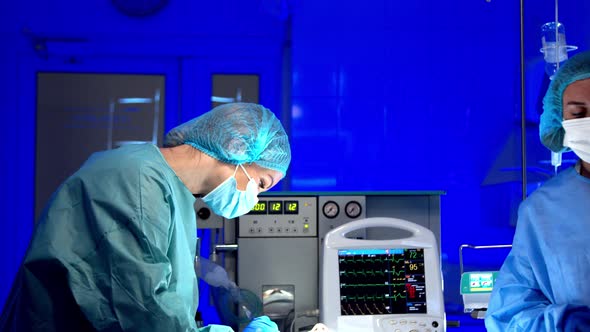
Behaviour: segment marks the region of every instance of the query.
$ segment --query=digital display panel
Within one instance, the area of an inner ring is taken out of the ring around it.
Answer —
[[[424,249],[420,248],[410,249],[342,249],[338,251],[341,315],[373,315],[427,313],[426,296]]]
[[[297,201],[284,201],[284,213],[287,214],[298,214],[299,212],[299,202]]]
[[[268,202],[269,206],[268,214],[283,214],[283,201],[270,201]]]
[[[493,272],[487,273],[472,273],[469,275],[470,287],[470,292],[492,292],[494,280],[493,276]]]
[[[267,214],[267,207],[268,209],[267,201],[259,201],[252,209],[248,214]]]

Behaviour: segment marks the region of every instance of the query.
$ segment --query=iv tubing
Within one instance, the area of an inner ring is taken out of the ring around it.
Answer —
[[[526,103],[524,82],[525,78],[524,51],[524,0],[520,0],[520,69],[521,91],[521,146],[522,152],[521,156],[522,168],[522,200],[526,199],[527,195],[527,175],[526,168],[527,170],[526,159],[526,118],[525,109]]]
[[[558,0],[555,0],[555,52],[554,52],[556,59],[555,58],[556,66],[556,70],[559,70],[560,62],[559,64],[559,59],[560,49],[559,49],[561,46],[559,42],[559,34],[558,7]]]
[[[556,66],[556,73],[559,69],[560,65],[559,56],[560,58],[560,49],[561,45],[559,41],[559,32],[558,9],[558,0],[555,0],[555,46],[556,48],[554,53],[556,58],[555,60]],[[561,152],[551,152],[551,163],[554,167],[554,173],[557,174],[558,168],[561,164]],[[564,42],[563,47],[567,47]],[[567,52],[567,50],[564,51]]]

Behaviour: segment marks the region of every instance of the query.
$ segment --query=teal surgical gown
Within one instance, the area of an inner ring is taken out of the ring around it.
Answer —
[[[539,188],[524,201],[519,208],[518,222],[512,248],[501,269],[494,287],[485,320],[487,330],[491,332],[500,331],[590,331],[590,250],[590,179],[583,177],[572,167],[562,172]]]
[[[194,318],[198,303],[197,283],[193,266],[196,248],[196,218],[193,205],[196,199],[171,169],[156,146],[149,144],[123,146],[114,150],[96,153],[54,193],[36,227],[29,247],[3,311],[0,321],[0,331],[33,331],[198,331]],[[229,327],[211,326],[204,329],[212,331],[231,331]]]

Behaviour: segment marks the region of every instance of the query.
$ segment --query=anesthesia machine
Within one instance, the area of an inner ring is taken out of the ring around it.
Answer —
[[[256,294],[261,300],[263,313],[277,323],[280,331],[308,331],[324,317],[329,318],[319,309],[322,302],[321,277],[326,237],[328,233],[351,222],[375,217],[403,219],[416,227],[392,227],[387,223],[373,227],[356,227],[347,229],[347,238],[378,243],[389,240],[387,248],[358,248],[351,246],[349,251],[378,250],[417,251],[427,247],[422,243],[413,249],[399,245],[395,240],[413,238],[417,226],[432,233],[433,242],[427,245],[434,251],[423,258],[423,264],[439,271],[436,277],[440,280],[440,197],[445,192],[437,191],[407,191],[402,192],[280,193],[264,193],[259,196],[259,202],[251,212],[234,220],[226,220],[214,214],[198,199],[196,206],[199,229],[210,229],[210,240],[200,243],[211,242],[209,246],[200,252],[210,252],[212,259],[225,268],[229,276],[240,288]],[[438,302],[428,305],[428,325],[431,331],[442,331],[444,320],[441,311],[431,312],[439,306]],[[435,294],[440,287],[440,285],[427,287],[429,294]],[[433,330],[432,325],[435,320],[440,327]],[[413,319],[410,321],[422,324],[423,320]]]

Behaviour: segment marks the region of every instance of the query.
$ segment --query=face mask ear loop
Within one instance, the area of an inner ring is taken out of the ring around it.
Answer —
[[[233,174],[234,179],[237,173],[237,171],[239,167],[240,166],[242,165],[236,165],[236,167]]]
[[[252,179],[249,175],[246,170],[243,166],[242,164],[238,165],[240,166],[246,175],[249,180],[253,180]],[[234,175],[235,177],[235,172]]]

